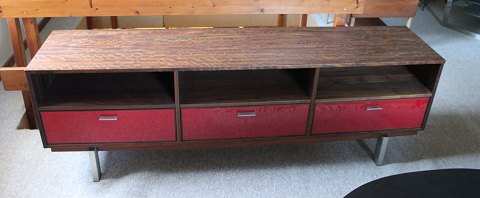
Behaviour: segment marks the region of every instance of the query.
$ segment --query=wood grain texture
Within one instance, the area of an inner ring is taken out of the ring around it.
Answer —
[[[8,18],[7,21],[8,26],[10,35],[10,39],[12,43],[13,52],[16,66],[19,67],[26,67],[27,65],[25,50],[25,48],[23,44],[23,38],[20,25],[20,20],[17,18]]]
[[[64,74],[52,75],[45,80],[45,86],[36,90],[44,90],[44,93],[38,93],[41,95],[38,107],[41,110],[83,110],[92,109],[96,110],[101,109],[139,109],[174,108],[173,73],[116,73],[114,74]]]
[[[320,102],[351,101],[368,100],[409,98],[424,97],[431,97],[431,91],[424,86],[420,81],[407,67],[401,66],[391,66],[389,67],[368,67],[346,68],[326,68],[320,70],[319,85],[318,84],[317,101]]]
[[[160,71],[237,70],[299,68],[373,66],[423,64],[442,64],[445,60],[406,27],[359,27],[357,28],[240,28],[145,30],[97,30],[93,31],[83,30],[54,31],[34,58],[26,70],[33,72],[83,72]],[[350,56],[338,56],[339,51]]]
[[[43,18],[38,24],[38,29],[40,33],[46,25],[51,19],[50,17],[46,17],[48,18]],[[6,65],[7,67],[10,66],[15,65],[15,59],[13,53],[6,61],[3,66],[5,67]],[[24,41],[24,48],[26,48],[28,46],[26,41]]]
[[[287,23],[287,18],[286,20],[287,16],[284,14],[279,14],[278,17],[277,23],[277,27],[285,27],[287,26],[286,21]]]
[[[333,26],[336,27],[345,27],[347,23],[348,25],[349,23],[350,15],[344,14],[336,14],[334,15]]]
[[[22,18],[25,31],[26,39],[28,46],[29,51],[30,53],[30,57],[34,57],[40,48],[41,46],[41,41],[40,39],[38,26],[36,18]]]
[[[310,136],[311,134],[313,124],[313,120],[315,111],[317,94],[318,88],[318,84],[320,69],[316,68],[311,74],[309,78],[309,84],[308,82],[309,87],[308,88],[311,101],[309,112],[308,120],[307,125],[307,130],[306,132],[307,136]]]
[[[118,21],[118,17],[116,16],[112,16],[110,17],[111,21],[112,29],[117,29],[119,28]]]
[[[333,1],[325,0],[262,0],[179,0],[172,1],[168,0],[67,0],[0,0],[0,16],[5,18],[10,17],[14,18],[27,17],[61,17],[84,16],[136,16],[159,15],[200,15],[204,14],[208,15],[231,14],[303,14],[326,13],[355,13],[359,14],[363,13],[364,4],[364,0],[337,0]]]
[[[13,49],[15,62],[17,67],[26,67],[27,63],[24,45],[23,42],[23,38],[20,26],[20,20],[17,18],[8,18],[7,21],[8,26],[11,40]],[[31,98],[29,91],[22,91],[22,95],[26,111],[27,118],[30,129],[35,129],[37,126]]]
[[[42,92],[42,90],[36,90],[40,87],[35,85],[40,84],[41,84],[41,82],[37,82],[38,78],[33,79],[32,75],[27,75],[27,79],[29,87],[30,92],[28,92],[32,99],[31,106],[32,104],[32,109],[34,109],[34,117],[39,118],[36,123],[38,128],[40,132],[40,136],[42,140],[43,147],[46,148],[47,146],[46,138],[44,130],[43,123],[41,117],[40,112],[38,109],[38,103],[41,97],[44,97],[41,95],[37,93]]]
[[[17,91],[21,90],[23,91],[27,91],[29,90],[27,81],[25,73],[25,67],[2,67],[4,68],[0,68],[0,77],[2,78],[2,82],[5,90],[8,91]]]
[[[303,27],[307,27],[308,15],[309,14],[302,14],[301,17],[301,22],[300,26]]]
[[[309,97],[305,89],[307,85],[297,81],[293,75],[293,71],[283,70],[258,70],[250,71],[220,71],[198,72],[180,72],[180,88],[181,98],[180,102],[183,107],[216,106],[225,106],[229,104],[234,106],[239,105],[249,105],[266,103],[270,104],[297,103],[310,103]]]
[[[179,73],[180,72],[176,71],[174,73],[174,84],[175,110],[175,114],[176,134],[176,141],[181,142],[182,140],[182,132],[183,134],[182,127],[181,111],[180,102],[180,84]]]
[[[360,18],[388,17],[412,17],[416,15],[417,8],[420,0],[394,0],[396,1],[388,0],[365,0],[365,6],[364,13],[360,14],[353,14],[353,17]]]
[[[423,124],[421,129],[424,130],[426,126],[426,124],[430,115],[430,112],[437,89],[438,84],[441,76],[444,64],[440,64],[442,65],[437,65],[437,67],[419,68],[418,67],[410,68],[410,69],[418,78],[422,80],[426,87],[428,87],[431,91],[432,89],[432,95],[426,111],[425,114]]]

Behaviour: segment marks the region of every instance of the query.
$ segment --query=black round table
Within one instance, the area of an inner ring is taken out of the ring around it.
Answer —
[[[471,198],[480,198],[480,170],[472,169],[444,169],[440,170],[435,170],[407,173],[390,176],[375,180],[365,184],[357,188],[348,194],[345,198],[417,198]]]

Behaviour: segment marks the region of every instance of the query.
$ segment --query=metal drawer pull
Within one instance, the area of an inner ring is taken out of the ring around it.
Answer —
[[[255,117],[256,115],[256,113],[254,112],[238,112],[237,115],[239,117]]]
[[[99,119],[99,121],[114,121],[118,120],[118,116],[100,116]]]
[[[379,106],[367,106],[366,109],[368,111],[376,111],[383,110],[383,107]]]

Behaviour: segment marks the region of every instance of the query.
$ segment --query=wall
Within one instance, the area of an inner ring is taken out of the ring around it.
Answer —
[[[2,18],[1,20],[0,18],[0,67],[4,65],[7,61],[13,54],[13,51],[10,39],[9,30],[8,32],[7,20]],[[25,35],[23,31],[23,24],[20,19],[23,37],[25,40]],[[42,18],[37,18],[37,23],[41,23],[39,22],[44,19]],[[27,59],[29,58],[28,53],[27,51]],[[8,66],[12,66],[14,65],[10,65]]]
[[[6,22],[6,19],[0,19],[0,66],[3,66],[10,56],[12,55],[13,51],[10,40],[10,38]]]

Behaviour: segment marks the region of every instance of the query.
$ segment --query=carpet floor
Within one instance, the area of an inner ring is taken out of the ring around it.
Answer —
[[[88,155],[83,152],[52,152],[48,149],[43,149],[38,130],[15,130],[24,110],[20,93],[0,91],[0,197],[325,197],[329,198],[342,197],[357,187],[373,180],[390,175],[415,171],[448,168],[480,168],[480,68],[480,41],[464,34],[441,26],[437,20],[438,16],[427,10],[419,11],[412,28],[419,36],[447,60],[443,72],[426,130],[416,136],[400,137],[390,139],[385,166],[376,166],[371,159],[375,140],[335,142],[253,148],[225,149],[190,151],[148,152],[100,152],[101,164],[103,171],[102,181],[96,183],[92,182],[89,170]],[[395,19],[385,19],[389,25],[404,25],[406,21]]]

